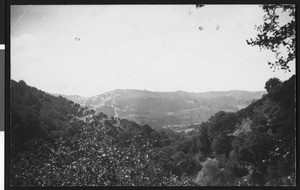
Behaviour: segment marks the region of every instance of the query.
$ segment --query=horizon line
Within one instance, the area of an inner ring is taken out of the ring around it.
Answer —
[[[89,98],[102,95],[105,94],[113,92],[113,91],[122,90],[127,91],[125,90],[132,91],[145,91],[153,93],[174,93],[178,92],[189,93],[195,94],[204,93],[211,93],[226,92],[235,91],[250,92],[254,92],[252,93],[259,92],[263,92],[267,93],[267,91],[265,90],[241,90],[237,89],[225,90],[217,90],[205,91],[193,92],[181,90],[169,91],[154,91],[142,89],[122,89],[118,88],[113,90],[105,91],[105,92],[90,96],[84,96],[76,94],[69,94],[53,93],[45,91],[43,91],[51,95],[71,96],[78,96],[84,98]]]
[[[50,92],[45,90],[39,89],[37,90],[40,90],[51,95],[55,95],[72,96],[79,96],[83,98],[90,98],[96,96],[97,96],[115,91],[120,90],[145,91],[155,93],[174,93],[178,92],[189,93],[193,93],[195,94],[200,93],[204,93],[221,92],[239,91],[250,92],[268,92],[265,90],[244,90],[238,89],[222,90],[218,90],[200,91],[196,92],[180,90],[168,91],[158,91],[143,89],[125,88],[116,88],[111,90],[96,94],[97,95],[85,96],[77,94],[65,94],[54,92]],[[18,82],[23,81],[27,84],[26,85],[31,87],[38,88],[30,85],[22,79],[18,81],[14,80],[15,79],[9,79],[20,83]]]

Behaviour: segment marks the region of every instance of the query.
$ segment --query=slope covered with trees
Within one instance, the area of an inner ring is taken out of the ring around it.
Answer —
[[[106,185],[121,184],[118,178],[122,178],[122,185],[129,185],[135,183],[143,183],[135,181],[140,177],[146,178],[144,183],[146,183],[148,177],[142,172],[148,163],[147,159],[150,159],[152,146],[160,146],[159,138],[159,134],[148,126],[141,126],[128,120],[109,117],[101,113],[95,114],[95,110],[89,110],[71,102],[64,98],[52,96],[33,87],[28,87],[24,81],[16,82],[11,80],[11,125],[10,129],[11,177],[11,185],[22,185]],[[124,180],[127,176],[131,179]],[[113,168],[114,165],[119,168]]]
[[[254,102],[246,108],[235,113],[219,112],[210,118],[209,121],[202,123],[199,129],[199,133],[205,136],[210,144],[211,152],[210,159],[215,159],[207,162],[212,168],[199,173],[197,177],[201,178],[203,172],[216,172],[216,164],[222,172],[218,172],[218,180],[210,178],[203,182],[203,178],[198,180],[199,185],[207,184],[211,180],[215,183],[219,180],[218,184],[222,185],[226,184],[231,185],[295,185],[295,162],[296,128],[295,75],[283,83],[276,78],[270,79],[266,82],[266,87],[268,94],[261,99]],[[207,150],[209,147],[209,143],[207,143]]]

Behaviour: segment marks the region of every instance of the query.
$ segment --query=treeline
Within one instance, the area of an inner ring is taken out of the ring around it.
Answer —
[[[283,83],[274,77],[265,83],[268,93],[261,99],[254,102],[246,108],[235,113],[222,111],[215,114],[207,121],[196,127],[196,130],[188,133],[177,133],[167,129],[156,131],[147,125],[142,126],[128,120],[111,117],[82,107],[61,97],[54,97],[32,87],[27,86],[24,81],[16,82],[11,80],[11,144],[10,181],[13,186],[89,186],[116,185],[133,185],[137,186],[178,185],[224,186],[241,185],[295,185],[295,129],[296,125],[295,104],[295,75]]]

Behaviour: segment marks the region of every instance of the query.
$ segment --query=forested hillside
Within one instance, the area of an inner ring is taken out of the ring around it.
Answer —
[[[24,81],[11,81],[11,89],[10,162],[10,181],[12,186],[88,186],[121,185],[149,186],[166,185],[234,186],[239,185],[295,185],[295,129],[296,125],[295,104],[295,75],[283,83],[277,79],[271,79],[265,83],[268,93],[258,100],[252,103],[248,107],[237,112],[229,112],[221,111],[210,117],[208,121],[204,122],[189,133],[177,133],[168,129],[163,129],[156,131],[147,125],[139,125],[132,121],[109,116],[81,106],[62,97],[55,97],[33,87],[28,87]]]
[[[214,155],[218,156],[223,154],[226,160],[222,164],[222,159],[210,160],[210,163],[217,165],[221,176],[219,182],[212,180],[213,185],[220,185],[224,184],[233,185],[295,185],[295,173],[296,167],[295,163],[296,127],[296,116],[295,75],[283,83],[276,78],[267,80],[265,88],[269,93],[262,98],[254,102],[246,108],[235,113],[219,112],[210,118],[209,121],[202,123],[199,129],[200,135],[206,137],[211,146],[211,150]],[[202,180],[202,173],[198,173],[198,184],[207,184],[207,182]],[[207,173],[216,172],[217,171],[211,171]]]

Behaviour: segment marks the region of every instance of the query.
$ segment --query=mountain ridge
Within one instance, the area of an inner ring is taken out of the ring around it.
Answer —
[[[56,94],[56,96],[61,96],[81,105],[88,108],[93,109],[97,112],[102,112],[107,115],[132,120],[142,125],[147,124],[155,128],[170,125],[193,124],[205,121],[212,115],[221,110],[228,111],[237,111],[249,105],[253,100],[261,98],[266,92],[262,91],[251,91],[239,90],[219,91],[197,92],[174,91],[172,92],[162,92],[134,89],[116,89],[102,94],[89,97],[83,97],[76,95],[68,95]]]
[[[186,91],[182,90],[170,91],[153,91],[149,90],[133,89],[112,89],[114,90],[107,91],[96,95],[88,96],[84,96],[76,94],[66,94],[46,92],[47,93],[54,96],[70,97],[91,98],[96,97],[105,94],[109,94],[114,92],[118,92],[123,91],[121,92],[128,91],[145,92],[152,93],[171,94],[175,93],[194,94],[205,94],[222,93],[231,93],[235,92],[240,93],[261,93],[265,94],[268,93],[264,90],[256,90],[252,91],[248,90],[240,90],[236,89],[228,90],[219,90],[213,91],[215,90],[210,91],[194,92]]]

